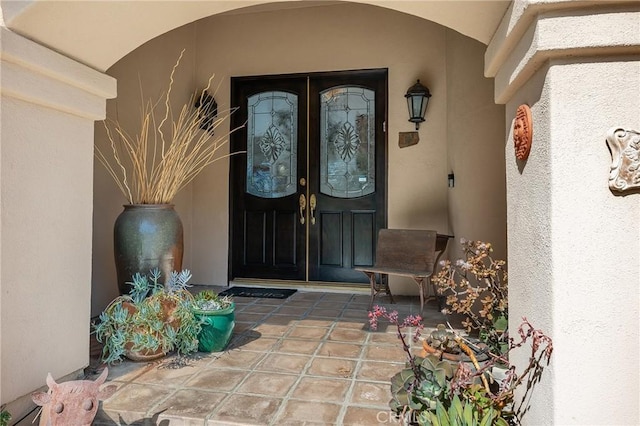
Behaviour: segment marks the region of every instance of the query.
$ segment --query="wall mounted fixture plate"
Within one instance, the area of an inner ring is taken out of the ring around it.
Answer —
[[[404,148],[410,146],[418,144],[419,140],[419,132],[415,131],[413,132],[400,132],[399,135],[399,140],[398,144],[400,148]]]

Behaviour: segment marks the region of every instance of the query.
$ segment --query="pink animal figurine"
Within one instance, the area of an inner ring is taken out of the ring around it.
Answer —
[[[46,392],[34,392],[31,399],[38,405],[43,407],[39,426],[67,426],[71,425],[84,426],[90,426],[97,413],[99,401],[107,399],[113,395],[118,386],[110,385],[100,391],[100,386],[105,382],[108,374],[109,369],[105,368],[101,375],[95,381],[85,380],[71,381],[57,384],[49,372],[46,381],[50,391]]]

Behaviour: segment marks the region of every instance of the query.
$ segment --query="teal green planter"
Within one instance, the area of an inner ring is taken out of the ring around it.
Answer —
[[[202,318],[202,328],[198,338],[198,350],[202,352],[216,352],[224,350],[230,340],[235,324],[235,302],[231,306],[225,309],[216,311],[205,311],[193,308],[193,310],[197,317]]]

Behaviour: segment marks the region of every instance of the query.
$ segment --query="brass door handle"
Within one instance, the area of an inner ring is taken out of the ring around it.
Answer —
[[[316,208],[317,203],[315,194],[311,194],[309,202],[310,206],[310,210],[311,222],[312,225],[315,225],[316,221],[314,214],[314,212]]]
[[[300,219],[300,223],[304,225],[305,223],[305,216],[306,202],[306,198],[304,194],[301,194],[299,198],[299,203]]]

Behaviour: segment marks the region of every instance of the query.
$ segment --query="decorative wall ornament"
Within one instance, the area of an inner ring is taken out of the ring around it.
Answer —
[[[410,146],[418,144],[419,140],[419,132],[415,131],[416,132],[399,132],[399,140],[398,144],[400,148],[404,148]]]
[[[532,119],[530,107],[526,104],[522,104],[517,109],[514,123],[513,134],[515,153],[518,160],[526,160],[529,155],[531,147],[533,132]]]
[[[609,186],[611,191],[620,193],[640,190],[640,132],[621,128],[612,128],[608,133],[606,141],[612,157],[612,161],[609,178]]]
[[[199,127],[204,130],[210,131],[213,135],[214,121],[217,117],[218,111],[218,106],[213,96],[209,94],[205,89],[201,95],[196,102],[194,106],[198,109],[198,113],[200,120]]]
[[[98,411],[99,402],[111,397],[117,389],[117,385],[100,386],[106,381],[108,374],[108,368],[105,368],[102,373],[95,381],[87,380],[79,380],[60,383],[56,383],[50,373],[47,375],[46,382],[49,388],[48,392],[34,392],[31,396],[36,405],[43,406],[39,426],[63,426],[67,425],[90,426]]]

